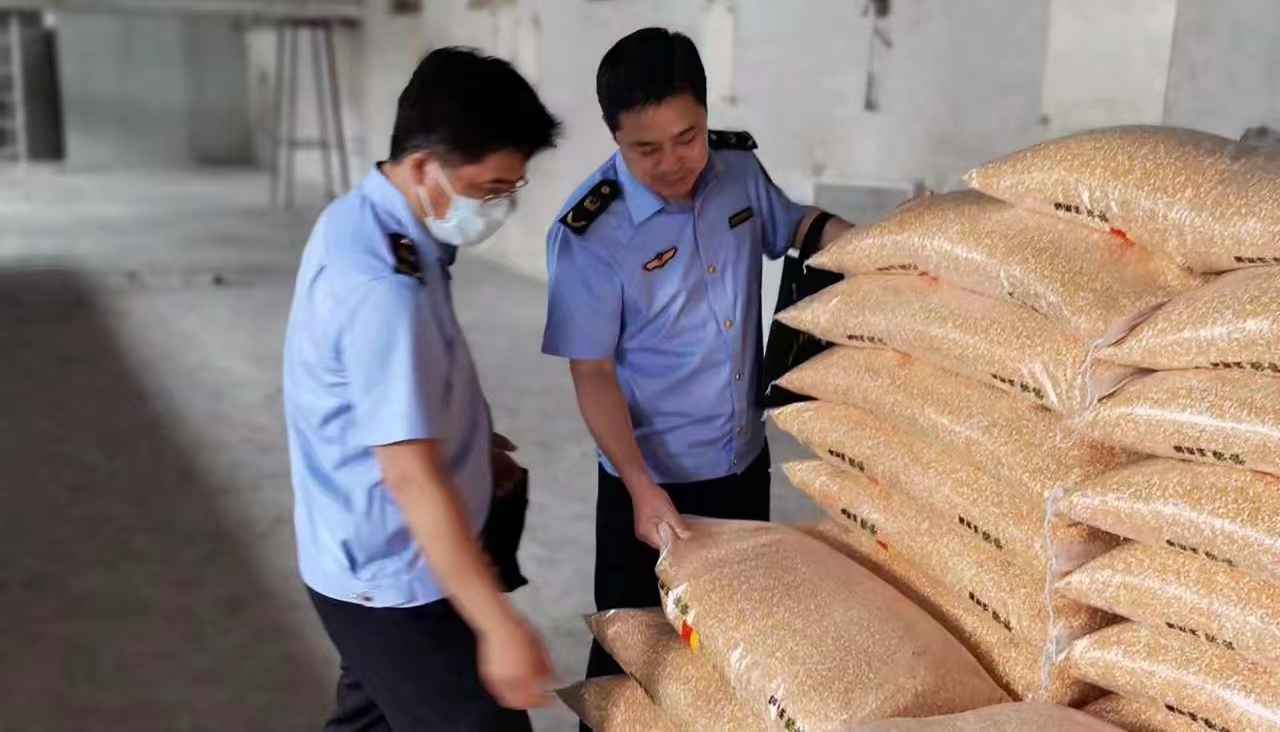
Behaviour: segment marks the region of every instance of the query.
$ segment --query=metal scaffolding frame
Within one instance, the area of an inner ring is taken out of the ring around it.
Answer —
[[[321,158],[326,198],[331,199],[350,188],[350,176],[333,31],[342,22],[329,19],[280,21],[276,25],[276,53],[272,139],[271,195],[274,204],[288,208],[295,204],[295,151],[300,150],[317,150]],[[300,45],[304,34],[309,37],[319,136],[315,138],[300,138],[298,130],[299,110],[298,93]],[[338,176],[336,187],[334,177],[335,157]]]
[[[29,154],[27,124],[23,34],[21,13],[0,11],[0,19],[8,20],[0,30],[0,131],[4,132],[4,142],[0,144],[0,160],[26,162]]]

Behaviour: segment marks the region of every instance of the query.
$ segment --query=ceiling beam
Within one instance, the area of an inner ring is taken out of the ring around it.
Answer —
[[[253,20],[308,19],[330,18],[334,19],[359,20],[363,15],[365,0],[0,0],[0,10],[28,10],[74,12],[231,15]]]

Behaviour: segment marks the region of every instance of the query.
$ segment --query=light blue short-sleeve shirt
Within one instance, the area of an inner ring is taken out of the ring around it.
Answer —
[[[350,193],[331,204],[320,217],[302,255],[284,346],[283,394],[295,503],[295,524],[300,571],[305,584],[322,595],[375,607],[416,606],[444,597],[383,478],[372,448],[415,439],[439,440],[447,472],[478,535],[492,495],[490,419],[476,371],[453,310],[448,267],[454,251],[433,241],[402,195],[376,168]]]
[[[653,193],[631,174],[620,154],[615,154],[575,192],[548,236],[549,297],[543,352],[573,360],[614,359],[642,455],[656,482],[676,483],[706,480],[741,472],[762,451],[765,429],[758,400],[761,357],[761,274],[764,257],[784,256],[806,211],[774,186],[750,149],[716,149],[714,145],[690,206],[673,205]],[[602,457],[606,470],[617,471]],[[751,137],[731,132],[740,141]]]

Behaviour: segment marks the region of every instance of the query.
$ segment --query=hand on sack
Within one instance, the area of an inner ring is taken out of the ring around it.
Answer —
[[[635,536],[646,544],[656,549],[661,549],[663,545],[660,526],[668,526],[680,540],[688,537],[688,531],[681,516],[674,506],[667,492],[651,481],[630,490],[635,518]]]

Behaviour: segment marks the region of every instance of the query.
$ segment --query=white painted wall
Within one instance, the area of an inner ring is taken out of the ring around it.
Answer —
[[[1201,129],[1236,139],[1248,127],[1263,123],[1280,129],[1280,3],[1275,0],[1181,0],[1175,32],[1165,117],[1167,123]]]
[[[761,142],[760,156],[776,181],[799,201],[810,201],[815,182],[880,182],[908,186],[919,178],[938,188],[953,184],[970,166],[1039,139],[1040,92],[1048,27],[1048,0],[919,0],[897,3],[887,26],[895,47],[880,57],[881,111],[873,114],[862,109],[872,21],[861,16],[864,3],[845,0],[715,0],[734,14],[730,104],[712,99],[712,125],[750,130]],[[432,0],[422,18],[431,45],[469,44],[509,58],[537,58],[537,69],[524,68],[549,106],[567,123],[562,147],[535,162],[531,185],[514,220],[483,251],[529,274],[545,275],[543,239],[548,225],[572,189],[613,150],[613,145],[601,120],[594,92],[595,69],[602,55],[618,38],[644,25],[662,25],[686,32],[702,44],[705,0],[512,0],[496,9],[470,10],[467,0]],[[503,28],[540,27],[537,54],[517,53],[504,39],[521,37]]]
[[[1054,137],[1084,129],[1123,124],[1160,124],[1163,116],[1178,0],[1052,0],[1043,93],[1043,105],[1047,136]]]

